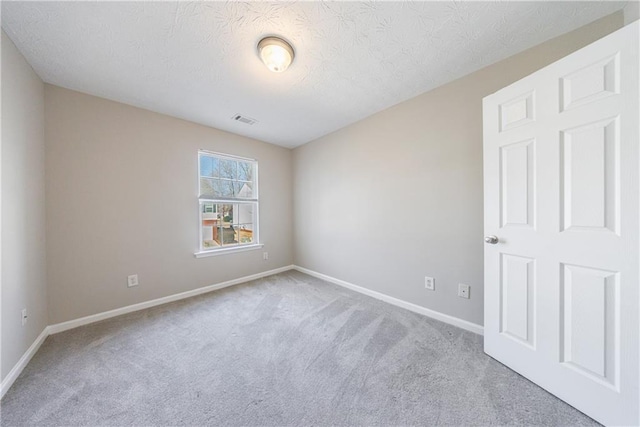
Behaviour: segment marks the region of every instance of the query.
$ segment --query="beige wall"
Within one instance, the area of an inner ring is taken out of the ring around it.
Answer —
[[[53,86],[45,85],[46,118],[47,240],[50,323],[57,323],[285,266],[292,264],[292,201],[291,150],[137,108]],[[258,159],[259,165],[260,211],[260,236],[270,259],[263,262],[261,250],[197,259],[193,255],[198,245],[197,154],[198,148]],[[126,277],[138,273],[140,282],[139,287],[127,288]]]
[[[294,252],[297,265],[478,324],[483,324],[483,235],[482,98],[622,26],[624,16],[619,12],[584,27],[386,110],[294,150]],[[457,297],[457,283],[471,284],[471,300]],[[425,275],[436,277],[435,292],[424,290]]]
[[[44,173],[45,153],[44,130],[44,85],[3,30],[1,40],[2,57],[1,132],[2,141],[1,172],[1,256],[1,376],[3,380],[29,347],[48,324],[45,251],[45,212]],[[24,327],[21,323],[21,311],[24,307],[28,310],[28,322]]]
[[[623,10],[624,16],[624,24],[627,25],[639,19],[640,19],[640,0],[633,0],[629,1]]]

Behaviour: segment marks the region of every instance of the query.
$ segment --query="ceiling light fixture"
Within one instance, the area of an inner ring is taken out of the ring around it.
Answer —
[[[262,39],[258,44],[258,51],[262,60],[269,70],[276,72],[282,72],[286,70],[292,62],[295,56],[293,48],[290,44],[281,38],[270,36]]]

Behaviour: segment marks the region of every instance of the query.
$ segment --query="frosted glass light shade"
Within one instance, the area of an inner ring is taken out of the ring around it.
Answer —
[[[258,44],[258,49],[260,57],[269,70],[276,72],[282,72],[286,70],[292,62],[294,58],[294,51],[291,45],[282,39],[275,37],[265,37]]]

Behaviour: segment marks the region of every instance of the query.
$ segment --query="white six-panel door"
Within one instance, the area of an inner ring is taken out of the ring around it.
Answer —
[[[488,354],[595,419],[607,425],[640,425],[640,366],[639,217],[639,120],[638,51],[639,23],[635,22],[484,99],[484,154],[485,220],[485,350]]]

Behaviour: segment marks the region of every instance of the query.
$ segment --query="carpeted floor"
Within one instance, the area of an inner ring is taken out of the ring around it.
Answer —
[[[593,425],[597,423],[482,353],[482,337],[293,271],[208,294],[126,315],[50,336],[3,399],[1,410],[1,426],[24,425],[136,425],[234,425],[241,426],[338,425],[462,425]]]

